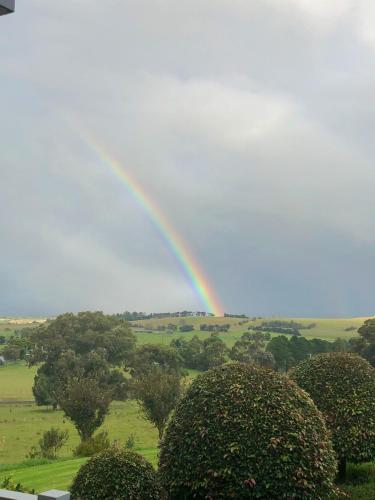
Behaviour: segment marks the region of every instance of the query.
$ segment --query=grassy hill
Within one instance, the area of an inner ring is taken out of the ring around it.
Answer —
[[[244,323],[245,320],[237,318],[209,317],[189,317],[185,318],[172,318],[154,319],[132,322],[135,331],[140,343],[170,343],[171,339],[180,337],[182,335],[187,339],[191,338],[194,334],[198,334],[204,338],[210,335],[210,332],[200,332],[200,325],[205,324],[219,324],[217,325],[230,324],[229,332],[221,333],[221,337],[230,347],[241,337],[242,333],[246,332],[249,326],[259,326],[264,322],[279,320],[284,321],[293,321],[306,326],[315,323],[315,327],[311,329],[301,329],[301,334],[308,339],[317,338],[332,341],[339,337],[349,339],[357,335],[357,330],[364,322],[367,318],[363,317],[357,318],[340,318],[336,319],[326,318],[284,318],[278,317],[258,318],[254,321],[250,319]],[[192,332],[183,333],[175,332],[158,332],[157,329],[161,327],[167,327],[170,323],[179,327],[183,325],[193,325],[195,330]]]

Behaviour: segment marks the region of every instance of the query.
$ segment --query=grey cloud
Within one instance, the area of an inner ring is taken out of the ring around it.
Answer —
[[[17,14],[1,20],[0,43],[2,48],[0,74],[3,96],[0,124],[2,151],[0,168],[1,282],[0,314],[47,314],[86,308],[114,311],[127,308],[153,310],[200,308],[200,303],[160,233],[121,183],[76,132],[75,124],[89,131],[138,181],[168,216],[200,261],[227,310],[261,314],[314,315],[371,315],[374,247],[373,157],[374,41],[370,27],[375,12],[370,1],[272,0],[250,2],[243,0],[191,1],[111,0],[97,4],[84,0],[60,3],[37,0],[18,0]]]

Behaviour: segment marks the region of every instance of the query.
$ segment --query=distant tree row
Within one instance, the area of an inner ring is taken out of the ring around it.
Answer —
[[[266,349],[273,355],[275,362],[275,367],[277,370],[286,372],[291,368],[299,363],[312,356],[319,353],[340,352],[347,352],[352,350],[351,342],[342,339],[338,339],[333,342],[320,339],[315,339],[309,340],[303,337],[298,337],[294,336],[290,338],[282,335],[273,337],[269,342]]]
[[[134,312],[126,311],[123,313],[117,314],[116,316],[121,319],[127,321],[133,321],[155,319],[163,319],[171,317],[181,318],[188,317],[206,317],[213,316],[213,314],[202,311],[182,311],[174,312],[156,313]]]
[[[200,331],[217,332],[228,332],[231,326],[230,324],[201,324],[200,327]]]
[[[263,321],[261,324],[262,327],[276,327],[292,329],[299,330],[307,329],[308,330],[312,329],[316,327],[316,323],[305,324],[297,322],[293,320],[289,321],[281,320],[270,320],[268,321]]]
[[[249,325],[248,330],[260,332],[277,333],[283,335],[301,336],[301,334],[299,330],[294,328],[285,327],[273,326],[266,326],[260,325],[258,326],[250,326]]]
[[[226,345],[222,340],[217,333],[212,333],[211,336],[206,339],[202,340],[196,335],[189,341],[181,338],[172,340],[171,347],[176,350],[181,361],[184,367],[204,371],[214,367],[219,366],[228,360],[229,351]]]

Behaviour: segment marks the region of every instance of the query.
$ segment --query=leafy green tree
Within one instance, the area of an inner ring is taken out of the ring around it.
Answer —
[[[267,346],[267,351],[272,353],[275,360],[275,365],[276,369],[282,372],[286,372],[295,364],[295,360],[292,353],[287,337],[283,336],[278,336],[271,339]]]
[[[211,333],[210,337],[209,337],[203,341],[203,351],[200,358],[200,369],[204,371],[221,365],[227,361],[228,357],[228,349],[223,341],[220,337],[218,333]]]
[[[372,318],[365,321],[363,325],[358,329],[359,338],[355,338],[351,339],[351,345],[353,350],[369,361],[371,365],[375,367],[375,318]]]
[[[318,339],[314,338],[309,341],[311,346],[311,354],[328,353],[333,351],[333,344],[330,342],[322,339]]]
[[[168,372],[175,372],[180,373],[182,370],[182,360],[177,351],[173,347],[153,344],[146,344],[139,347],[135,352],[131,370],[133,376],[139,376],[158,367]]]
[[[172,371],[167,372],[158,367],[156,367],[142,375],[135,382],[135,396],[139,404],[142,409],[146,419],[150,421],[158,430],[160,440],[162,438],[165,426],[171,413],[174,409],[182,394],[183,388],[181,376],[178,372]]]
[[[34,379],[34,384],[32,388],[33,393],[35,401],[38,406],[51,406],[55,409],[57,409],[57,397],[55,392],[57,388],[56,379],[51,377],[47,375],[42,371],[44,367],[39,368],[37,373]]]
[[[306,359],[311,355],[312,351],[312,347],[310,342],[306,338],[294,336],[294,337],[290,338],[289,343],[289,349],[296,364]]]
[[[82,312],[75,315],[70,313],[64,314],[36,328],[29,332],[28,341],[30,345],[30,355],[28,359],[30,366],[40,364],[35,377],[33,391],[36,402],[40,405],[51,404],[55,408],[64,404],[68,412],[68,402],[75,394],[71,383],[72,379],[81,380],[85,383],[90,379],[95,386],[99,387],[102,401],[113,398],[120,399],[126,398],[128,390],[128,384],[122,372],[113,367],[128,368],[133,359],[136,340],[128,324],[118,317],[105,315],[100,312]],[[100,409],[98,415],[104,412]]]
[[[53,363],[46,362],[40,366],[34,379],[33,392],[37,405],[52,405],[55,409],[58,406],[59,398],[72,378],[84,378],[96,380],[101,387],[106,390],[111,392],[114,399],[119,400],[125,400],[128,394],[129,383],[122,372],[110,366],[105,357],[105,349],[99,349],[95,352],[91,352],[82,356],[76,354],[72,351],[66,351]]]
[[[317,406],[323,414],[332,433],[332,440],[334,448],[339,459],[340,469],[340,477],[345,479],[346,465],[347,461],[357,462],[372,461],[375,457],[375,371],[366,360],[354,354],[337,352],[317,355],[301,363],[292,370],[291,377],[302,388],[307,391]]]
[[[349,352],[350,350],[350,346],[348,341],[342,338],[337,338],[332,344],[332,348],[333,352]]]
[[[182,332],[189,332],[194,331],[194,325],[184,324],[186,325],[182,325],[179,327],[179,331]]]
[[[26,359],[30,347],[28,339],[19,337],[12,336],[8,340],[5,345],[2,351],[2,354],[6,360],[17,361]]]
[[[197,335],[194,335],[190,341],[180,338],[172,340],[171,344],[170,344],[172,348],[176,349],[182,361],[184,367],[192,369],[200,369],[201,361],[201,357],[204,349],[203,342]]]
[[[136,340],[128,324],[123,322],[120,318],[106,315],[100,312],[82,312],[77,314],[67,313],[57,317],[56,319],[39,326],[31,333],[30,338],[31,347],[29,360],[29,364],[33,365],[45,362],[51,364],[58,360],[65,351],[72,351],[78,355],[84,355],[103,348],[107,361],[111,364],[121,366],[127,365],[132,358]]]
[[[59,404],[66,416],[72,421],[76,428],[82,441],[89,439],[98,427],[100,427],[109,411],[109,407],[112,399],[111,392],[101,387],[96,379],[73,379],[64,390],[59,399]]]
[[[235,343],[230,352],[230,358],[233,360],[245,363],[272,368],[274,365],[274,359],[272,353],[264,351],[266,346],[271,337],[269,333],[256,332],[254,333],[247,333],[243,334],[240,340]]]

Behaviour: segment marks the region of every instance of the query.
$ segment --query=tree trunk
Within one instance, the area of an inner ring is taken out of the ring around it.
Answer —
[[[346,466],[347,462],[346,457],[341,457],[339,460],[338,474],[338,478],[340,482],[344,482],[346,478]]]

